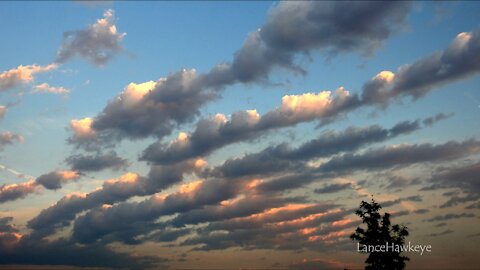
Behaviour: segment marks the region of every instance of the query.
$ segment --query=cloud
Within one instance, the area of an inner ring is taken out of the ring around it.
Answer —
[[[41,185],[47,189],[53,190],[60,189],[63,183],[73,180],[77,179],[81,176],[75,171],[54,171],[56,172],[52,172],[39,176],[35,181],[36,183]]]
[[[194,117],[200,113],[200,107],[217,97],[216,92],[204,89],[202,84],[202,80],[195,70],[188,70],[184,69],[159,80],[155,82],[151,81],[139,84],[130,83],[119,96],[109,102],[100,114],[93,118],[85,118],[81,120],[72,120],[71,127],[74,133],[68,142],[80,146],[98,145],[98,143],[108,144],[125,138],[134,139],[139,139],[155,135],[159,137],[167,135],[180,124],[192,121]],[[83,121],[81,130],[77,121]]]
[[[5,203],[3,202],[11,201],[26,197],[29,194],[35,192],[37,184],[35,181],[31,180],[32,181],[29,181],[17,184],[8,184],[10,185],[5,184],[0,186],[0,203]]]
[[[54,265],[65,265],[85,267],[104,267],[138,269],[142,269],[155,266],[165,261],[158,257],[135,256],[125,253],[116,252],[107,247],[99,245],[78,245],[62,238],[50,241],[33,239],[26,235],[20,234],[13,226],[8,224],[13,219],[10,217],[0,218],[0,226],[1,230],[0,237],[0,252],[2,255],[0,258],[0,264],[19,265],[45,265],[49,266]]]
[[[310,93],[299,95],[287,95],[282,98],[282,104],[274,110],[268,112],[262,117],[254,110],[241,111],[233,113],[230,119],[220,113],[213,117],[200,120],[192,134],[181,133],[176,140],[168,144],[157,142],[149,146],[142,154],[141,159],[158,164],[168,164],[208,154],[217,149],[228,144],[255,138],[265,134],[267,131],[304,122],[329,116],[328,111],[338,106],[343,106],[343,99],[349,95],[344,89],[338,89],[334,98],[328,90],[317,94]]]
[[[444,194],[449,200],[440,206],[442,208],[449,207],[468,202],[476,201],[480,199],[480,187],[479,183],[480,167],[480,162],[459,166],[439,168],[431,177],[428,182],[430,185],[423,188],[423,190],[431,190],[445,188],[453,188],[461,190],[466,196],[456,196],[456,193]]]
[[[345,228],[354,226],[359,223],[352,222],[344,217],[350,213],[342,209],[323,210],[309,215],[302,215],[298,218],[291,218],[296,215],[286,216],[276,222],[269,222],[261,218],[270,215],[276,216],[276,212],[281,210],[282,206],[278,209],[271,209],[264,212],[234,221],[240,221],[243,219],[248,222],[240,226],[237,224],[233,227],[217,226],[215,222],[208,225],[204,228],[197,230],[197,233],[182,243],[182,245],[190,246],[194,246],[193,250],[200,250],[204,251],[213,250],[220,250],[232,247],[242,248],[247,250],[256,249],[302,250],[309,249],[325,250],[327,247],[332,248],[337,245],[342,238],[346,238],[351,232],[344,231]],[[304,207],[296,205],[284,206],[284,208],[292,207],[291,213],[297,210],[302,211]],[[255,218],[261,219],[256,223]]]
[[[269,11],[265,24],[260,27],[258,31],[250,33],[243,45],[236,53],[232,62],[219,65],[215,72],[210,72],[209,76],[212,81],[237,81],[246,83],[265,80],[273,68],[278,67],[286,68],[298,73],[305,72],[294,63],[295,56],[300,53],[308,53],[315,50],[321,50],[331,55],[349,52],[359,52],[363,54],[370,54],[382,45],[383,41],[404,28],[406,16],[411,8],[409,3],[362,4],[351,2],[280,2]]]
[[[313,191],[318,194],[333,193],[347,189],[351,188],[351,183],[335,183],[337,184],[324,185],[322,188],[318,188]]]
[[[63,183],[73,180],[77,179],[81,176],[77,172],[73,171],[54,171],[40,176],[34,180],[31,180],[17,184],[5,184],[0,187],[0,203],[3,203],[7,201],[11,201],[23,198],[32,193],[39,191],[38,186],[42,186],[47,189],[52,190],[60,189]]]
[[[319,171],[326,172],[332,172],[341,173],[356,170],[376,170],[397,167],[402,167],[424,162],[445,161],[449,161],[453,160],[480,152],[480,142],[472,139],[461,142],[451,141],[437,145],[433,145],[428,143],[424,144],[407,144],[391,146],[369,150],[361,154],[355,154],[349,153],[339,156],[333,158],[319,167]]]
[[[7,71],[0,73],[0,92],[8,91],[20,85],[25,84],[31,83],[34,79],[34,74],[40,73],[47,72],[57,68],[57,64],[51,64],[44,66],[34,64],[32,65],[27,65],[25,66],[21,65],[14,69],[11,69]]]
[[[436,237],[445,235],[450,234],[454,232],[453,230],[447,229],[447,230],[437,233],[433,233],[426,235],[432,237]]]
[[[432,117],[427,118],[423,120],[423,124],[427,126],[430,126],[437,122],[441,120],[447,119],[453,116],[455,114],[453,113],[446,114],[442,113],[440,113]]]
[[[366,146],[388,140],[398,136],[412,132],[421,128],[419,119],[415,121],[407,121],[401,122],[389,129],[383,128],[377,125],[373,125],[365,127],[349,127],[343,131],[339,132],[335,131],[326,131],[313,140],[308,141],[293,149],[289,145],[285,143],[274,146],[268,147],[257,153],[248,154],[240,158],[228,159],[213,172],[226,177],[236,177],[259,174],[267,174],[270,172],[277,172],[289,170],[300,170],[305,169],[299,163],[316,158],[327,157],[344,152],[349,152],[354,151]]]
[[[404,24],[404,19],[409,10],[409,3],[388,3],[367,8],[363,5],[345,5],[341,3],[321,3],[283,2],[272,8],[262,31],[249,33],[245,43],[235,54],[232,62],[219,64],[206,73],[198,74],[193,70],[182,70],[171,74],[155,82],[150,81],[139,84],[131,84],[117,97],[110,102],[98,116],[94,118],[93,129],[108,138],[125,139],[123,138],[137,139],[152,136],[162,137],[171,133],[178,125],[192,121],[204,104],[215,99],[223,88],[238,82],[249,83],[264,81],[274,67],[285,67],[299,73],[302,69],[291,63],[295,55],[317,49],[327,49],[332,52],[341,52],[356,51],[354,44],[364,52],[373,50]],[[303,23],[323,23],[318,27],[303,27],[303,31],[285,32],[284,28],[294,28]],[[309,14],[308,18],[291,17],[294,11],[286,12],[292,8],[302,10],[302,13]],[[293,38],[298,39],[295,47],[281,45],[283,41]],[[338,15],[346,11],[352,15],[348,20],[341,19]],[[356,100],[352,98],[345,102],[334,106],[350,106]],[[327,102],[329,93],[323,93],[317,98],[322,98]],[[378,11],[375,16],[370,16],[372,8]],[[316,94],[310,94],[305,100],[315,97]],[[334,23],[327,23],[332,19],[339,19]],[[357,28],[359,21],[365,28]],[[344,46],[347,39],[352,46]],[[359,34],[364,34],[370,38],[366,39]],[[310,114],[316,111],[311,107]],[[312,10],[323,10],[316,13]],[[341,45],[342,48],[332,49]],[[287,34],[292,36],[287,39]]]
[[[112,179],[105,181],[101,188],[87,194],[79,193],[68,194],[53,205],[43,210],[35,217],[28,222],[28,227],[32,229],[37,236],[43,237],[54,233],[57,228],[68,226],[70,221],[75,219],[76,215],[84,211],[107,204],[112,204],[124,201],[135,196],[142,196],[151,195],[182,181],[183,175],[195,172],[197,173],[203,169],[204,161],[197,160],[168,166],[153,166],[150,171],[147,177],[143,177],[137,174],[129,172],[116,179]]]
[[[46,83],[41,83],[43,84],[36,85],[34,88],[33,94],[34,93],[48,93],[64,95],[68,95],[70,91],[70,90],[67,89],[63,87],[58,87],[50,86],[50,85]]]
[[[123,50],[121,42],[126,34],[117,32],[115,21],[114,11],[110,9],[104,12],[104,16],[102,19],[98,19],[95,24],[90,25],[85,29],[67,32],[65,31],[61,47],[57,52],[55,63],[63,63],[72,58],[77,56],[87,60],[98,66],[102,66],[112,59],[115,54],[117,54]]]
[[[0,133],[0,150],[4,150],[3,149],[6,145],[10,145],[16,142],[23,142],[24,140],[25,139],[21,136],[20,135],[9,132],[2,132],[4,133]]]
[[[165,196],[155,195],[141,202],[127,203],[122,203],[114,205],[110,207],[96,208],[91,210],[84,215],[76,218],[73,229],[73,236],[77,241],[86,243],[108,239],[108,236],[123,231],[133,230],[139,224],[152,222],[159,217],[192,210],[207,205],[212,205],[234,197],[245,189],[244,183],[240,181],[228,181],[220,180],[199,181],[182,185],[178,191]],[[145,231],[138,232],[144,234]]]
[[[370,81],[365,84],[362,91],[362,99],[364,103],[386,106],[392,99],[403,96],[410,96],[417,99],[425,95],[435,87],[439,86],[465,78],[479,72],[480,68],[478,57],[480,50],[480,29],[477,29],[472,32],[463,32],[457,35],[455,38],[445,50],[435,53],[427,57],[418,60],[412,64],[402,66],[394,73],[390,71],[383,71],[376,76]]]
[[[85,172],[100,171],[105,169],[110,168],[114,170],[118,170],[126,167],[128,164],[127,160],[117,156],[116,152],[112,151],[110,153],[104,154],[97,153],[96,155],[89,155],[77,154],[66,158],[66,162],[70,165],[72,170],[77,171]]]
[[[429,219],[424,220],[424,221],[429,222],[434,222],[450,220],[454,219],[465,218],[471,218],[475,217],[475,215],[470,213],[464,213],[460,214],[448,213],[450,214],[440,215],[436,216]]]

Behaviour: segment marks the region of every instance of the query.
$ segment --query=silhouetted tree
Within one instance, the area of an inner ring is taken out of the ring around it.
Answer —
[[[391,245],[391,247],[402,246],[405,242],[405,237],[409,234],[406,226],[394,225],[392,227],[390,220],[390,214],[386,213],[382,216],[378,211],[382,208],[372,197],[371,202],[362,201],[359,208],[355,212],[367,226],[366,230],[358,226],[356,230],[350,237],[353,240],[357,240],[362,247],[366,245],[374,246],[383,245]],[[364,269],[371,270],[385,269],[392,270],[401,270],[405,268],[406,261],[409,261],[409,257],[401,256],[399,249],[392,248],[384,252],[371,252],[365,262],[367,265]]]

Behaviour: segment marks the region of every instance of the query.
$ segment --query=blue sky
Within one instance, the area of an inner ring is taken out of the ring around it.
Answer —
[[[0,102],[7,109],[0,123],[0,166],[0,222],[15,223],[17,229],[3,232],[23,235],[13,245],[18,252],[8,253],[2,264],[43,264],[18,255],[27,244],[47,245],[53,253],[56,236],[68,239],[72,249],[79,243],[103,248],[101,252],[128,252],[156,258],[152,264],[127,261],[137,267],[272,267],[277,268],[302,267],[302,263],[328,268],[361,266],[364,258],[351,250],[352,244],[346,235],[355,225],[354,221],[330,241],[313,234],[307,240],[292,238],[304,247],[288,246],[288,236],[279,240],[282,244],[270,247],[269,239],[253,239],[249,242],[221,241],[210,234],[202,235],[212,226],[223,226],[222,221],[248,219],[257,214],[267,215],[271,209],[342,202],[335,209],[353,209],[369,193],[386,203],[397,200],[387,211],[410,213],[393,220],[410,225],[412,241],[431,243],[440,251],[420,257],[412,255],[411,266],[424,269],[442,266],[467,268],[479,264],[471,249],[479,246],[470,241],[446,248],[447,241],[478,234],[477,223],[480,198],[478,187],[478,116],[480,109],[478,42],[480,5],[474,2],[429,2],[386,4],[360,3],[351,7],[331,2],[132,2],[1,2],[0,7]],[[180,206],[169,214],[144,213],[145,223],[133,225],[135,213],[127,210],[157,202],[154,198],[205,191],[210,196],[207,184],[222,180],[232,183],[255,182],[269,183],[287,175],[299,180],[304,177],[297,168],[316,174],[315,179],[299,186],[278,191],[244,191],[240,188],[230,197],[186,210]],[[234,163],[283,143],[293,150],[318,138],[327,142],[332,134],[353,136],[353,127],[366,130],[374,125],[389,131],[388,139],[379,139],[360,146],[338,150],[330,156],[299,154],[297,158],[284,163],[271,154],[246,168]],[[74,214],[69,226],[59,225],[55,231],[32,242],[25,237],[42,231],[29,221],[79,192],[89,194],[110,183],[131,184],[136,187],[118,186],[123,193],[138,188],[141,192],[91,205]],[[185,225],[188,232],[171,225],[170,219],[197,211],[239,204],[246,198],[279,200],[251,212]],[[417,162],[408,163],[401,157],[379,167],[367,160],[388,152],[387,159],[402,149]],[[54,68],[33,73],[31,80],[19,78],[8,81],[7,75],[29,65],[39,69]],[[105,231],[100,224],[109,224],[118,213],[127,227],[136,233],[117,228]],[[100,257],[84,264],[60,261],[73,266],[111,266]],[[346,183],[349,188],[332,193],[313,192],[317,189]],[[163,232],[181,235],[172,241],[163,241],[151,236]],[[227,175],[227,166],[236,172],[265,168],[262,173]],[[408,120],[412,130],[393,131],[392,126]],[[320,227],[355,219],[351,212]],[[369,83],[385,83],[377,88],[373,98],[367,99]],[[75,127],[76,120],[90,119],[86,131]],[[161,189],[143,188],[143,181],[163,184]],[[400,189],[386,188],[401,177]],[[181,178],[174,181],[169,178],[178,168]],[[139,85],[150,81],[147,92],[141,92]],[[47,264],[60,264],[58,260],[46,256]],[[135,234],[135,244],[125,239],[129,233]],[[236,262],[232,257],[236,251],[243,260]],[[26,188],[14,194],[7,191],[20,187]],[[82,168],[79,158],[90,159]],[[338,169],[328,175],[328,165]],[[358,157],[357,166],[347,158]],[[453,182],[455,174],[466,178]],[[458,258],[455,249],[466,253]],[[234,240],[237,232],[227,230]],[[200,187],[188,184],[200,180]],[[97,60],[106,53],[108,60]],[[69,93],[58,94],[60,87]]]

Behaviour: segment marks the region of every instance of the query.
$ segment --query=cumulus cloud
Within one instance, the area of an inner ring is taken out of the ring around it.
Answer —
[[[121,42],[126,34],[118,32],[114,21],[116,21],[113,10],[109,9],[104,12],[104,16],[102,19],[98,19],[95,24],[90,25],[85,29],[67,32],[64,33],[63,41],[61,47],[57,52],[56,61],[58,63],[63,63],[74,57],[82,57],[96,65],[99,66],[105,65],[114,56],[123,50]]]
[[[34,64],[32,65],[27,65],[25,66],[21,65],[16,68],[0,73],[0,92],[7,91],[21,85],[30,83],[34,80],[34,76],[39,73],[50,71],[57,68],[57,64],[51,64],[44,66]]]
[[[33,94],[34,93],[49,93],[63,95],[68,95],[70,91],[70,90],[63,87],[58,87],[50,86],[50,85],[46,83],[41,83],[43,84],[36,85],[34,88]]]

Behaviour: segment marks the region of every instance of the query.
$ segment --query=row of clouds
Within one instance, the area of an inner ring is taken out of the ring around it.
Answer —
[[[221,114],[208,118],[199,120],[192,134],[180,133],[176,141],[165,143],[161,139],[147,148],[140,159],[157,164],[168,164],[208,154],[217,149],[229,144],[252,139],[263,135],[272,130],[315,120],[327,123],[363,106],[379,106],[384,107],[404,96],[410,96],[416,99],[426,94],[437,86],[464,78],[479,71],[478,60],[480,30],[459,34],[445,50],[399,68],[397,72],[382,71],[364,84],[360,94],[352,94],[343,88],[337,89],[334,93],[327,91],[297,95],[284,96],[281,105],[261,116],[254,110],[241,111],[233,113],[230,119]],[[71,121],[73,135],[68,142],[88,150],[100,146],[102,142],[108,142],[108,146],[112,145],[111,138],[132,138],[136,139],[154,135],[161,138],[169,134],[181,124],[192,120],[193,116],[198,114],[201,106],[218,96],[218,92],[211,90],[203,90],[204,75],[197,75],[194,70],[183,70],[159,81],[128,85],[118,98],[111,101],[97,117]],[[83,125],[78,127],[80,121]]]
[[[75,171],[54,171],[40,176],[35,179],[20,183],[16,184],[4,184],[0,186],[0,203],[4,203],[8,201],[11,201],[23,198],[32,193],[39,191],[39,186],[49,190],[56,190],[61,188],[64,183],[78,179],[81,176]]]
[[[250,33],[242,47],[235,53],[232,61],[219,64],[206,73],[200,75],[193,69],[180,70],[156,81],[128,85],[122,93],[108,104],[101,113],[94,117],[91,126],[95,139],[107,142],[106,138],[129,139],[136,139],[154,136],[161,138],[169,134],[180,125],[192,121],[199,113],[199,109],[208,102],[218,98],[220,90],[235,83],[264,83],[274,68],[284,68],[295,71],[302,71],[295,63],[295,58],[316,51],[331,53],[355,52],[370,53],[377,48],[389,37],[402,29],[405,24],[405,19],[410,7],[410,3],[360,4],[353,3],[301,2],[281,2],[270,10],[265,23],[258,31]],[[71,142],[81,144],[86,142],[74,136]],[[303,31],[290,31],[287,29],[296,29],[301,24]],[[339,16],[340,10],[352,16]],[[377,10],[376,16],[371,16],[371,10]]]
[[[94,154],[72,156],[66,159],[71,166],[85,171],[124,166],[124,160],[100,148],[112,146],[112,140],[139,139],[154,136],[160,139],[143,153],[142,159],[155,163],[146,177],[130,173],[105,183],[100,189],[87,194],[69,194],[27,223],[33,231],[29,239],[35,243],[47,243],[41,239],[73,223],[72,243],[80,242],[88,246],[101,247],[105,244],[118,241],[129,244],[145,241],[171,242],[184,236],[181,244],[203,250],[233,247],[299,249],[304,248],[323,249],[328,241],[342,239],[357,224],[347,219],[352,210],[333,205],[306,205],[307,198],[285,196],[283,192],[303,187],[311,182],[363,170],[379,171],[425,163],[448,162],[478,154],[480,144],[477,140],[453,141],[438,145],[420,144],[373,148],[358,154],[347,153],[415,130],[446,117],[441,115],[422,121],[403,122],[389,129],[373,126],[328,133],[295,149],[280,145],[237,159],[230,160],[215,168],[204,170],[204,163],[198,159],[225,145],[261,136],[271,130],[303,122],[317,120],[327,122],[362,106],[387,106],[393,101],[404,96],[421,97],[438,85],[464,78],[478,71],[479,31],[459,34],[447,49],[400,68],[396,73],[384,71],[365,83],[360,94],[351,94],[341,87],[335,93],[325,92],[283,97],[281,106],[261,116],[253,110],[233,114],[230,119],[220,114],[211,119],[200,119],[193,134],[180,133],[176,141],[166,144],[160,140],[182,125],[193,121],[205,104],[218,98],[223,88],[235,83],[263,83],[275,68],[285,68],[299,74],[305,72],[294,60],[317,50],[331,55],[348,52],[372,53],[386,38],[403,29],[410,6],[407,2],[361,4],[342,2],[282,2],[271,9],[264,24],[259,30],[250,34],[231,62],[220,64],[205,74],[199,74],[194,70],[181,70],[157,81],[129,85],[95,117],[71,121],[73,133],[69,143]],[[182,185],[178,191],[165,195],[155,194],[183,180],[185,175],[193,174],[207,179]],[[111,58],[108,54],[101,53],[86,57],[98,64]],[[307,166],[308,161],[334,155],[330,160],[316,167]],[[64,52],[85,44],[68,37]],[[259,157],[263,155],[288,165],[280,168]],[[154,195],[140,202],[123,202],[132,197]],[[85,56],[80,53],[64,53],[59,62],[76,55]],[[176,214],[172,220],[162,223],[156,220]],[[285,177],[285,170],[296,167],[306,170],[292,171]],[[29,259],[13,257],[9,262],[24,262]],[[454,187],[466,188],[475,183],[469,182]],[[207,224],[198,229],[183,226]],[[103,161],[99,167],[89,160]],[[406,153],[412,159],[398,159]],[[82,31],[77,37],[90,37]],[[446,179],[441,187],[452,184]],[[106,33],[117,33],[115,27]],[[251,180],[251,176],[257,176],[261,180]],[[261,170],[250,170],[257,165]]]
[[[419,130],[422,123],[432,124],[433,119],[439,120],[447,117],[442,114],[421,120],[400,122],[389,129],[384,129],[377,125],[362,128],[351,127],[341,132],[329,132],[322,134],[316,138],[305,143],[295,149],[290,149],[286,143],[267,148],[257,153],[246,155],[242,158],[230,159],[213,169],[205,168],[205,162],[201,159],[192,160],[166,165],[153,165],[150,172],[145,178],[135,174],[127,174],[118,179],[106,182],[103,187],[91,193],[83,195],[77,194],[66,196],[56,204],[44,210],[28,224],[32,229],[41,230],[45,228],[53,228],[60,224],[65,224],[74,219],[76,214],[88,209],[106,204],[113,204],[135,196],[151,195],[183,181],[184,175],[194,173],[199,177],[220,178],[231,179],[260,176],[297,170],[306,170],[305,163],[312,159],[326,157],[348,151],[353,151],[377,143]],[[69,215],[65,215],[68,210]]]
[[[332,178],[331,166],[338,167],[342,166],[342,170],[333,174],[364,170],[379,171],[421,164],[445,162],[467,157],[480,151],[480,142],[472,140],[462,142],[448,142],[444,144],[436,145],[424,144],[377,148],[366,151],[361,155],[369,162],[356,162],[359,158],[350,159],[350,154],[339,154],[320,166],[288,176],[282,176],[284,172],[274,169],[279,176],[263,181],[259,180],[251,181],[251,177],[213,178],[204,181],[187,184],[178,191],[166,196],[155,195],[145,201],[134,203],[123,203],[94,208],[84,215],[77,218],[74,224],[74,236],[80,241],[121,241],[130,242],[145,231],[136,229],[141,222],[146,224],[142,226],[153,226],[158,218],[178,213],[181,215],[190,211],[200,211],[201,215],[195,215],[204,219],[210,217],[218,218],[214,209],[210,214],[202,211],[215,206],[226,200],[231,200],[243,194],[254,193],[258,196],[275,196],[286,191],[302,187],[316,180]],[[90,200],[98,191],[79,197],[66,197],[31,221],[29,225],[36,224],[38,232],[44,228],[51,228],[53,224],[65,223],[66,219],[58,219],[58,217],[67,217],[67,220],[73,220],[72,210],[74,206]],[[270,172],[264,171],[258,177],[263,177]],[[408,159],[398,160],[403,155],[408,155]],[[130,193],[125,184],[124,194]],[[173,224],[183,224],[176,219]],[[39,220],[43,221],[43,226],[39,226]],[[143,186],[140,181],[135,186]],[[264,165],[258,161],[258,166]],[[381,160],[380,165],[376,164]]]
[[[158,142],[145,149],[142,159],[156,163],[167,163],[171,160],[176,161],[183,159],[206,154],[226,144],[256,137],[268,130],[314,120],[328,121],[339,117],[350,111],[365,106],[380,106],[385,107],[402,96],[410,96],[416,99],[426,94],[435,87],[445,83],[454,81],[478,72],[480,68],[478,56],[480,51],[480,29],[473,32],[459,34],[445,50],[419,60],[412,64],[400,67],[397,72],[383,71],[365,83],[360,94],[351,94],[343,88],[337,89],[334,95],[327,91],[316,94],[311,93],[295,96],[285,96],[282,100],[282,105],[261,117],[254,111],[245,111],[234,113],[229,121],[217,116],[212,119],[201,120],[193,133],[182,140],[168,144]],[[209,139],[216,143],[208,143]]]

